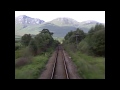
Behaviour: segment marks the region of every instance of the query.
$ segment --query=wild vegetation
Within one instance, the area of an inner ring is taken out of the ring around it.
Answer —
[[[43,29],[40,33],[34,36],[34,38],[31,38],[33,37],[29,34],[26,34],[21,37],[21,40],[17,41],[15,41],[15,78],[18,79],[33,79],[38,78],[41,72],[44,68],[45,65],[48,60],[48,59],[52,53],[55,49],[59,42],[56,40],[54,40],[52,36],[53,34],[51,31],[50,33],[48,29]]]
[[[63,43],[63,45],[65,49],[69,54],[72,58],[73,62],[76,64],[78,71],[79,75],[83,77],[83,78],[90,79],[104,79],[105,77],[105,26],[101,24],[96,24],[96,26],[91,28],[88,33],[84,33],[83,30],[77,29],[76,31],[72,31],[68,32],[68,33],[65,37]]]
[[[83,78],[86,79],[104,79],[105,77],[105,26],[102,24],[96,24],[96,26],[91,28],[88,33],[86,33],[82,30],[78,28],[74,31],[72,31],[68,32],[64,38],[60,38],[54,37],[53,39],[53,33],[48,30],[49,29],[44,29],[38,34],[33,36],[30,34],[25,34],[20,38],[15,40],[15,78],[18,79],[33,79],[38,78],[40,74],[44,69],[46,62],[47,64],[48,59],[55,49],[59,42],[63,44],[64,49],[68,52],[73,61],[77,67],[78,74]]]

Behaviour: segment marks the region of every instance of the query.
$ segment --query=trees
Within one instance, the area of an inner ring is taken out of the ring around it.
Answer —
[[[96,26],[91,28],[90,31],[89,31],[87,36],[84,41],[86,41],[79,44],[80,46],[79,45],[80,50],[83,50],[84,52],[83,47],[88,48],[88,50],[86,50],[89,54],[92,53],[90,54],[94,53],[92,54],[99,56],[104,56],[105,54],[105,29],[104,25],[100,24],[96,24]],[[87,47],[84,46],[88,45],[87,46]]]
[[[21,37],[21,41],[22,45],[27,46],[28,46],[31,39],[31,35],[29,34],[25,34]]]
[[[43,33],[45,33],[43,34],[47,33],[51,35],[51,37],[54,33],[53,32],[49,32],[49,30],[48,29],[44,29],[40,32]]]
[[[78,43],[85,38],[85,34],[83,30],[80,30],[78,27],[77,30],[76,29],[75,34],[79,35],[77,37]]]
[[[75,38],[76,33],[78,35],[77,37],[78,45],[78,49],[76,50],[79,50],[84,53],[86,53],[90,55],[103,56],[105,55],[105,26],[101,24],[96,24],[95,27],[92,27],[87,34],[83,32],[83,31],[78,28],[77,29],[76,31],[71,31],[67,33],[69,34],[66,34],[64,42],[64,44],[68,44],[72,45],[74,44],[75,46],[76,40],[76,36]]]
[[[47,51],[48,48],[55,47],[57,43],[53,38],[52,36],[53,34],[51,31],[50,33],[48,29],[43,29],[40,33],[35,36],[33,40],[32,38],[29,45],[30,50],[32,51],[34,55],[42,53]]]
[[[15,50],[18,50],[20,47],[16,45],[15,46]]]
[[[37,47],[35,43],[35,40],[33,39],[32,38],[29,44],[29,50],[33,53],[31,54],[35,55],[37,54],[36,50],[37,52]]]
[[[97,31],[101,30],[105,30],[105,26],[102,24],[96,24],[94,28],[93,26],[89,31],[88,33],[91,34],[92,32],[92,34]]]
[[[64,36],[65,40],[68,40],[71,36],[73,33],[73,31],[69,31],[71,32],[68,32],[68,34],[66,34],[65,38]]]
[[[98,55],[102,56],[103,55],[104,57],[105,53],[105,31],[104,30],[100,30],[98,31],[97,31],[92,35],[89,43],[90,47],[90,49],[95,53],[93,54]]]
[[[67,39],[69,43],[75,43],[76,41],[76,33],[78,35],[77,38],[78,43],[83,39],[85,38],[85,32],[84,34],[83,30],[81,30],[78,28],[77,27],[76,31],[71,31],[67,33],[69,34],[66,34],[65,39],[66,41]]]
[[[35,40],[37,48],[41,49],[42,51],[46,51],[47,48],[51,46],[52,42],[54,41],[52,37],[52,33],[48,31],[50,30],[47,29],[43,29],[39,34],[35,36]]]

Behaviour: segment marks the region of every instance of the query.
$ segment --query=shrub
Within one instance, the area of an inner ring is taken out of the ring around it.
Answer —
[[[20,57],[22,58],[18,58],[15,63],[15,67],[19,67],[31,62],[31,57]]]
[[[30,34],[24,34],[21,39],[21,41],[22,45],[27,46],[28,46],[31,39],[32,38]]]
[[[15,50],[18,50],[20,47],[19,46],[15,46]]]

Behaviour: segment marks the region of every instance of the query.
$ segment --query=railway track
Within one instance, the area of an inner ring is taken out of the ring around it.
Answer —
[[[69,77],[68,70],[66,65],[65,58],[63,51],[63,48],[59,45],[57,49],[57,51],[54,63],[52,70],[51,79],[71,79]]]

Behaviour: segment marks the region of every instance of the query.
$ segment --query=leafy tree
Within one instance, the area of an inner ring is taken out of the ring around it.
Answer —
[[[29,45],[30,48],[33,53],[39,54],[47,51],[47,49],[51,47],[55,47],[57,43],[53,38],[52,36],[53,34],[51,31],[50,33],[48,29],[42,29],[44,30],[40,31],[40,33],[35,36],[34,39],[32,39]]]
[[[44,33],[48,33],[52,36],[54,33],[53,32],[49,32],[49,30],[48,29],[44,29],[41,31],[39,32],[46,34]]]
[[[104,30],[100,30],[100,31],[95,32],[92,36],[89,42],[90,48],[94,53],[95,55],[99,55],[102,56],[103,55],[104,57],[105,53],[105,31]]]
[[[92,32],[92,34],[97,31],[101,30],[105,30],[105,26],[102,24],[96,24],[94,28],[93,26],[89,31],[88,33],[91,34]]]
[[[76,36],[75,38],[76,33],[78,35],[77,40],[79,44],[78,45],[78,49],[76,50],[79,50],[83,52],[84,53],[86,53],[90,55],[103,56],[105,55],[105,26],[101,24],[96,24],[95,27],[92,27],[87,34],[83,32],[83,31],[78,28],[77,29],[76,31],[71,31],[67,33],[69,34],[66,34],[65,39],[63,42],[66,46],[67,45],[69,44],[75,46],[76,40]]]
[[[73,31],[69,31],[71,32],[67,32],[69,33],[65,35],[67,36],[64,37],[66,41],[67,40],[73,35]]]
[[[76,35],[78,35],[77,38],[78,43],[83,39],[85,38],[85,32],[84,34],[83,30],[81,30],[78,28],[77,27],[76,31],[71,31],[67,33],[69,34],[66,34],[65,39],[66,41],[67,39],[69,43],[75,43],[76,41]]]
[[[15,48],[15,50],[18,50],[20,47],[16,45]]]
[[[34,54],[32,55],[36,55],[37,54],[36,50],[37,52],[37,47],[35,43],[35,40],[33,39],[32,38],[29,44],[29,47],[30,51]]]
[[[31,35],[29,34],[24,34],[21,38],[21,42],[24,46],[28,46],[31,39]]]

